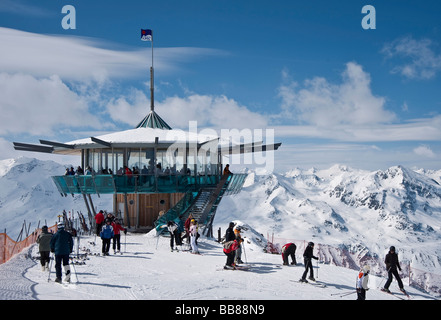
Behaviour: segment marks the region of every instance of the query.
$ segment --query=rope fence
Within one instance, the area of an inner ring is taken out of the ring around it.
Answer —
[[[23,227],[19,236],[16,242],[8,236],[6,232],[0,234],[0,265],[6,262],[10,259],[16,254],[20,252],[27,247],[35,243],[38,237],[42,230],[41,228],[37,228],[23,240],[18,241],[19,237],[20,239],[23,231]],[[56,223],[54,226],[48,227],[49,232],[55,233],[57,229]]]

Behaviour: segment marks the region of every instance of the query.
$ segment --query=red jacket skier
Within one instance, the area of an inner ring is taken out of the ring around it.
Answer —
[[[102,226],[104,221],[104,215],[102,210],[101,210],[95,215],[96,229],[96,235],[99,236],[101,231]]]
[[[120,231],[124,231],[125,234],[127,231],[127,229],[123,227],[118,219],[114,219],[116,220],[112,223],[113,230],[114,232],[113,243],[113,247],[114,253],[120,252]]]
[[[240,246],[240,245],[239,241],[235,240],[231,241],[229,241],[224,244],[224,248],[223,251],[227,258],[226,264],[224,268],[234,268],[234,264],[235,252]]]
[[[288,265],[288,257],[291,256],[292,260],[292,265],[296,265],[296,259],[295,255],[296,249],[296,245],[293,243],[286,243],[282,248],[282,253],[283,265]]]

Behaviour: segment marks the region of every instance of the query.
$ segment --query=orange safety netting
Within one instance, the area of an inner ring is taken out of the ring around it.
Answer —
[[[0,233],[0,264],[2,264],[9,260],[11,257],[20,252],[25,248],[35,243],[38,237],[42,230],[40,227],[33,232],[25,239],[21,241],[17,242],[13,240],[5,233]],[[55,233],[57,230],[57,226],[48,227],[49,232]]]

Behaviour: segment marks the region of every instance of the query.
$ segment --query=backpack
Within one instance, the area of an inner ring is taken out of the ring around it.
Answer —
[[[226,249],[230,249],[231,245],[233,244],[234,240],[226,242],[223,244],[223,248]]]

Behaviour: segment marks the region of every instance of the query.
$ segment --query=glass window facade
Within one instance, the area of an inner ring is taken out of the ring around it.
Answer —
[[[201,148],[198,150],[173,145],[167,148],[160,147],[118,148],[98,148],[85,150],[83,162],[85,167],[84,169],[85,173],[88,166],[91,170],[91,174],[110,174],[121,175],[125,173],[125,165],[134,173],[145,175],[149,174],[170,175],[178,174],[191,175],[217,175],[221,173],[218,163],[218,155],[216,151]]]

